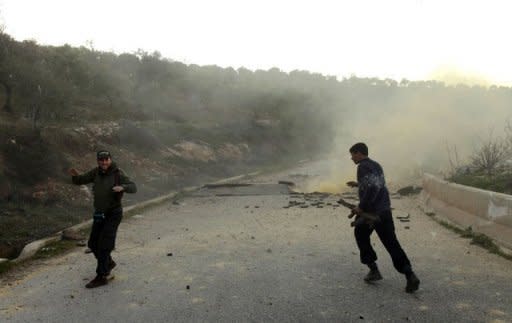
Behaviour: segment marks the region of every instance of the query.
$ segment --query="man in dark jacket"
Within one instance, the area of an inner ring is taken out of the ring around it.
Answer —
[[[370,269],[364,280],[370,282],[381,280],[382,276],[376,264],[377,256],[370,242],[370,234],[375,230],[384,246],[390,255],[395,269],[406,276],[407,282],[405,290],[408,294],[416,291],[419,287],[420,282],[413,271],[410,261],[398,242],[392,217],[389,194],[385,181],[383,170],[379,164],[368,157],[368,147],[363,143],[357,143],[350,148],[351,158],[354,163],[358,165],[357,172],[357,182],[348,182],[347,185],[354,187],[358,186],[359,201],[359,205],[352,210],[353,214],[359,215],[364,212],[368,213],[372,213],[378,216],[380,220],[375,222],[372,226],[363,221],[358,222],[359,224],[355,226],[354,232],[357,244],[360,251],[360,259],[363,264],[367,265]]]
[[[72,178],[72,182],[77,185],[81,185],[93,183],[94,211],[93,224],[88,243],[89,247],[94,254],[97,260],[96,277],[85,286],[88,288],[93,288],[108,284],[108,277],[116,264],[112,258],[111,253],[115,246],[117,230],[122,218],[123,211],[121,201],[123,192],[131,193],[135,193],[137,190],[136,186],[112,160],[111,154],[107,151],[98,151],[97,158],[98,167],[80,175],[76,169],[72,168],[68,171]]]

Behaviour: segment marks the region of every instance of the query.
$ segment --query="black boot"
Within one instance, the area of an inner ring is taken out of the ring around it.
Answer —
[[[383,278],[375,262],[371,264],[367,265],[370,269],[369,273],[364,277],[364,279],[366,282],[370,282],[377,281],[383,279]]]
[[[110,276],[111,272],[116,266],[117,265],[115,261],[111,258],[110,257],[109,264],[109,270],[106,275],[106,276]]]
[[[418,278],[413,272],[406,274],[407,281],[406,288],[405,286],[405,291],[408,293],[412,293],[419,289],[420,281]]]
[[[106,277],[98,275],[95,278],[85,285],[86,288],[94,288],[102,286],[108,284],[108,281]]]

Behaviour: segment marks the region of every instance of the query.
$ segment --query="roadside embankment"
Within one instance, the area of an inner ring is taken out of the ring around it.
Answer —
[[[48,237],[34,241],[26,245],[18,257],[11,260],[0,258],[0,263],[4,262],[17,263],[24,261],[32,257],[42,248],[52,243],[62,240],[62,234],[64,230],[62,230]],[[123,208],[125,215],[131,215],[148,207],[159,204],[176,197],[181,193],[185,193],[197,190],[200,186],[185,187],[180,191],[174,191],[156,198],[155,198]],[[212,184],[222,184],[246,178],[250,178],[260,173],[258,172],[254,172],[250,173],[222,179],[215,182]],[[90,228],[92,225],[92,219],[86,221],[66,229],[66,230],[77,231]]]
[[[440,214],[459,226],[466,228],[470,227],[472,231],[484,234],[496,241],[499,245],[508,249],[512,249],[512,195],[508,195],[484,190],[449,182],[430,174],[423,174],[423,190],[425,206],[435,212]]]

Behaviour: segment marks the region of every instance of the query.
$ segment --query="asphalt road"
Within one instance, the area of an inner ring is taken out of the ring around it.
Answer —
[[[223,189],[221,196],[215,196],[215,190],[184,198],[179,204],[167,203],[125,220],[120,226],[117,247],[113,255],[119,266],[114,270],[115,278],[109,285],[90,290],[83,287],[94,276],[95,260],[81,248],[59,257],[39,262],[3,277],[0,292],[0,322],[309,322],[352,322],[357,321],[380,322],[512,322],[512,262],[491,254],[436,223],[418,208],[419,198],[393,196],[394,216],[408,217],[409,222],[395,221],[397,234],[421,281],[420,289],[414,294],[404,293],[405,279],[393,269],[390,258],[374,234],[373,238],[384,280],[374,284],[365,284],[362,279],[368,270],[360,262],[346,210],[336,205],[337,196],[308,196],[283,194],[282,186],[265,185],[253,190]],[[254,178],[251,182],[273,184],[280,180],[306,182],[315,178],[315,171],[323,169],[321,163],[299,167],[291,171]]]

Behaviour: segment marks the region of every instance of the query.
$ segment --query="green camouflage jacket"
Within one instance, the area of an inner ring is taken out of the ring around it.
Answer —
[[[123,187],[125,193],[136,193],[137,189],[136,184],[130,180],[128,176],[114,163],[112,163],[110,168],[105,171],[97,167],[83,174],[76,176],[72,176],[72,182],[77,185],[83,185],[93,183],[94,207],[97,212],[106,212],[121,207],[121,203],[122,193],[117,193],[112,190],[114,186],[119,185]]]

